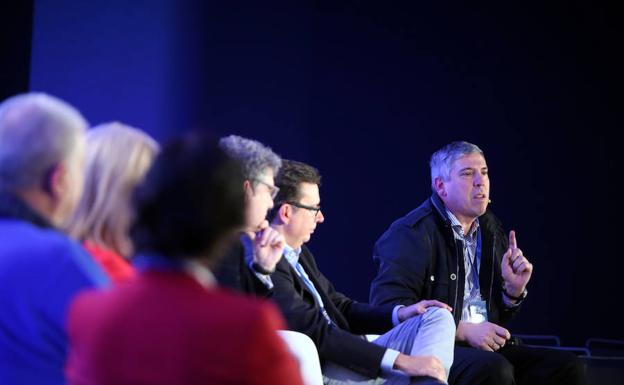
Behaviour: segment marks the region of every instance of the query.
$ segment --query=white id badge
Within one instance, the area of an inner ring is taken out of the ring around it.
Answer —
[[[468,318],[467,322],[472,323],[480,323],[484,322],[488,320],[487,313],[487,309],[486,302],[480,297],[482,296],[478,296],[468,300],[467,306],[468,314]]]

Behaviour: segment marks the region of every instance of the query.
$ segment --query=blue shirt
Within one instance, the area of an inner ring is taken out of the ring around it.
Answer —
[[[481,241],[480,228],[478,218],[473,223],[468,234],[464,234],[463,228],[461,224],[454,214],[447,209],[447,214],[449,218],[455,239],[461,241],[463,245],[464,265],[465,273],[464,296],[462,311],[462,321],[468,318],[467,308],[470,300],[480,298],[479,277],[481,253]]]
[[[64,372],[68,343],[66,328],[66,318],[69,307],[76,294],[82,290],[108,284],[106,275],[81,246],[50,226],[47,222],[15,198],[0,194],[0,384],[21,385],[60,385],[65,383]]]

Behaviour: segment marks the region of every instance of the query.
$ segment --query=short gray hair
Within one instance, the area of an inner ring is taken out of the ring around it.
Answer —
[[[432,189],[435,191],[435,179],[439,177],[447,181],[450,177],[450,173],[453,163],[458,159],[462,157],[473,153],[477,153],[483,156],[483,152],[477,145],[463,141],[455,141],[446,145],[437,151],[432,155],[430,160],[431,178]]]
[[[47,175],[54,166],[67,159],[72,154],[88,125],[85,119],[74,107],[59,99],[43,93],[29,93],[13,96],[0,104],[0,189],[10,191],[25,189],[41,186]]]
[[[264,172],[267,167],[272,169],[275,175],[277,174],[282,164],[281,158],[268,147],[255,140],[245,138],[235,135],[231,135],[220,139],[219,144],[220,148],[226,152],[230,157],[238,161],[242,168],[245,180],[250,180],[257,179]]]

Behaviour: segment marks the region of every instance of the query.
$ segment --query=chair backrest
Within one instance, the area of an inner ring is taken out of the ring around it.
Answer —
[[[590,356],[591,352],[586,347],[566,346],[561,346],[561,341],[559,337],[555,335],[539,335],[519,334],[515,334],[512,336],[518,338],[523,346],[542,348],[547,348],[566,351],[572,352],[578,356]]]
[[[587,380],[589,385],[620,385],[624,384],[624,357],[595,357],[579,357],[586,367]]]
[[[514,336],[519,338],[523,344],[543,346],[551,346],[555,347],[561,346],[561,342],[559,337],[555,335],[540,335],[518,334],[514,334]]]
[[[624,340],[620,340],[599,338],[588,338],[584,346],[590,351],[592,356],[609,357],[620,357],[624,358]]]
[[[278,333],[285,343],[290,351],[299,363],[301,374],[305,385],[323,385],[323,380],[320,362],[317,349],[313,341],[306,335],[298,332],[286,330],[280,330]]]

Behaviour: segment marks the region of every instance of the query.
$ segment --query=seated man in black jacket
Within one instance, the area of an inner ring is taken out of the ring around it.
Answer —
[[[272,287],[270,275],[273,271],[277,262],[282,256],[284,244],[283,236],[270,227],[266,218],[268,212],[273,206],[273,200],[279,190],[274,184],[274,177],[281,165],[281,158],[268,147],[254,140],[232,135],[220,139],[219,145],[230,157],[238,161],[243,171],[245,180],[241,187],[245,194],[245,227],[240,237],[240,242],[236,242],[223,258],[215,271],[215,275],[220,285],[243,293],[261,296],[266,296]]]
[[[526,287],[534,268],[517,245],[515,232],[505,233],[498,219],[487,208],[489,201],[489,183],[488,170],[483,153],[476,145],[465,142],[452,142],[433,154],[430,160],[433,195],[419,207],[393,223],[377,242],[374,249],[374,258],[379,270],[371,286],[371,302],[381,305],[409,304],[424,298],[433,298],[451,304],[457,325],[455,356],[449,379],[449,383],[470,385],[485,384],[497,385],[516,384],[584,384],[581,364],[576,357],[567,352],[511,345],[509,331],[502,326],[514,316],[527,293]]]
[[[400,384],[434,382],[446,382],[448,371],[451,364],[455,330],[449,306],[437,301],[424,301],[408,306],[374,306],[356,302],[335,290],[333,286],[318,269],[311,253],[303,244],[308,241],[316,226],[325,220],[320,207],[319,185],[320,177],[317,170],[300,162],[285,161],[276,179],[276,184],[280,190],[277,196],[272,225],[286,240],[284,256],[278,263],[272,278],[274,286],[272,298],[284,314],[290,329],[307,334],[316,344],[323,366],[324,384],[343,384],[356,382],[360,384]],[[384,334],[372,342],[367,341],[361,334]]]

